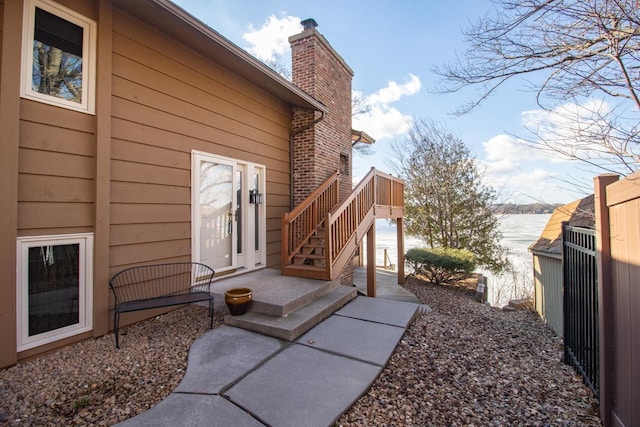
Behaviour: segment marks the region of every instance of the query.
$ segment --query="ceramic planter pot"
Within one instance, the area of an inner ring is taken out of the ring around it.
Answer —
[[[225,301],[229,310],[232,315],[240,315],[245,314],[251,302],[252,298],[252,290],[248,288],[236,288],[225,291]]]

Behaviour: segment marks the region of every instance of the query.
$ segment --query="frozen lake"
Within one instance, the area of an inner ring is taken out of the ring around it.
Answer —
[[[507,303],[510,297],[508,290],[514,280],[527,281],[523,286],[532,286],[533,269],[532,264],[532,257],[527,249],[540,235],[550,217],[550,214],[515,214],[500,216],[500,229],[503,235],[502,244],[509,249],[512,262],[516,271],[515,277],[512,275],[495,277],[490,273],[482,272],[488,276],[489,290],[489,301],[494,305],[501,306]],[[376,265],[381,266],[384,262],[384,249],[386,249],[392,264],[397,264],[396,229],[395,225],[390,225],[384,220],[378,220],[376,224]],[[423,246],[419,240],[414,238],[405,236],[405,251],[411,248]],[[499,288],[504,288],[501,292],[497,292]]]

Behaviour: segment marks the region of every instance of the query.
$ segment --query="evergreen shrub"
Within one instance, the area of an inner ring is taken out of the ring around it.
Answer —
[[[414,274],[425,276],[432,283],[436,284],[451,283],[469,277],[471,273],[475,270],[477,263],[475,255],[468,250],[464,249],[438,248],[427,249],[421,248],[413,248],[406,253],[405,258],[414,272]]]

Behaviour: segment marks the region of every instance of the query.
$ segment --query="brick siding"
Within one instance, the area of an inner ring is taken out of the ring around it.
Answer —
[[[345,199],[352,189],[352,146],[351,142],[352,114],[351,87],[353,72],[322,35],[314,28],[310,28],[289,38],[292,51],[292,80],[294,84],[324,104],[327,111],[324,117],[315,125],[301,132],[296,132],[321,117],[320,113],[297,108],[293,112],[293,163],[292,167],[294,187],[292,191],[294,204],[297,205],[332,174],[341,169],[341,155],[347,156],[346,174],[340,175],[340,199]],[[340,278],[342,285],[353,285],[353,267],[350,262]]]
[[[343,199],[352,189],[352,169],[351,122],[352,115],[351,92],[352,71],[317,30],[312,28],[290,38],[292,53],[292,73],[293,83],[324,104],[327,108],[327,112],[320,122],[305,131],[295,134],[293,142],[294,205],[299,203],[333,173],[340,169],[340,154],[348,156],[347,175],[340,178],[340,194]],[[301,109],[293,109],[293,132],[307,125],[320,117],[320,113]]]

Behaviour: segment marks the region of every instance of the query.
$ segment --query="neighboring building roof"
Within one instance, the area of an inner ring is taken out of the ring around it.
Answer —
[[[351,130],[352,140],[352,145],[355,145],[357,143],[362,143],[371,144],[375,143],[375,139],[374,139],[366,133],[364,131],[360,131],[353,129]]]
[[[557,256],[561,256],[562,252],[562,223],[566,221],[570,226],[594,229],[595,220],[594,199],[593,194],[584,198],[562,206],[554,210],[539,239],[528,248],[533,254],[548,254]]]
[[[320,102],[290,82],[259,60],[169,0],[113,0],[116,6],[157,28],[204,56],[214,60],[224,66],[232,72],[252,82],[271,94],[294,106],[326,112],[326,107]]]

